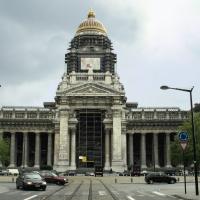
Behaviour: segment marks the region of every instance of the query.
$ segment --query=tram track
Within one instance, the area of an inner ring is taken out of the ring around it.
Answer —
[[[105,183],[104,184],[102,180],[99,180],[104,187],[108,192],[112,198],[112,199],[117,200],[121,200],[107,187]]]
[[[70,200],[77,199],[78,197],[82,200],[81,195],[84,193],[88,195],[88,197],[85,197],[89,200],[95,200],[95,195],[101,195],[97,193],[100,191],[98,190],[105,190],[104,193],[105,196],[104,196],[106,200],[120,200],[109,188],[102,180],[98,179],[90,179],[89,184],[89,188],[87,184],[88,183],[83,180],[76,186],[75,186],[72,185],[73,181],[69,183],[64,186],[61,186],[59,189],[55,190],[49,194],[44,196],[39,196],[35,199],[33,200],[51,200],[55,199]],[[99,183],[97,182],[101,183],[99,185],[101,189],[99,189],[93,190],[93,186],[95,180],[95,185]],[[76,188],[71,192],[71,190],[74,186]],[[70,194],[66,195],[66,191],[70,192]],[[84,188],[85,186],[87,188]],[[81,188],[82,186],[83,188]],[[71,188],[70,187],[71,185]]]
[[[62,186],[56,190],[47,195],[40,197],[40,199],[38,200],[48,200],[54,195],[62,190],[67,186],[68,186],[73,183],[73,181],[69,183],[64,185],[65,186]]]

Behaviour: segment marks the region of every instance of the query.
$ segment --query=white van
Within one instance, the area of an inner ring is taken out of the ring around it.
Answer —
[[[18,176],[19,174],[19,170],[17,169],[8,169],[9,175],[11,175]]]

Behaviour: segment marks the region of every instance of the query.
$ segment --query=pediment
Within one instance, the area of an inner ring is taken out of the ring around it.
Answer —
[[[67,96],[115,96],[122,95],[122,93],[113,88],[112,88],[108,85],[103,84],[91,83],[87,83],[85,84],[77,85],[70,88],[66,90],[65,90],[64,94]]]

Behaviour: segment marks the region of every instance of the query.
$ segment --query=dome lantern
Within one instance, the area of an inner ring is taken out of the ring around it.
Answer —
[[[95,12],[91,9],[90,9],[88,14],[88,18],[95,18]]]

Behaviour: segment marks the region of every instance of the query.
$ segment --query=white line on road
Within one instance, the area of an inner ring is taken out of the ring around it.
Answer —
[[[131,200],[136,200],[130,196],[127,196],[127,198]]]
[[[31,196],[23,200],[29,200],[38,196],[39,195],[34,195],[32,196]]]
[[[156,191],[153,191],[153,193],[158,195],[161,196],[165,196],[167,195]]]

